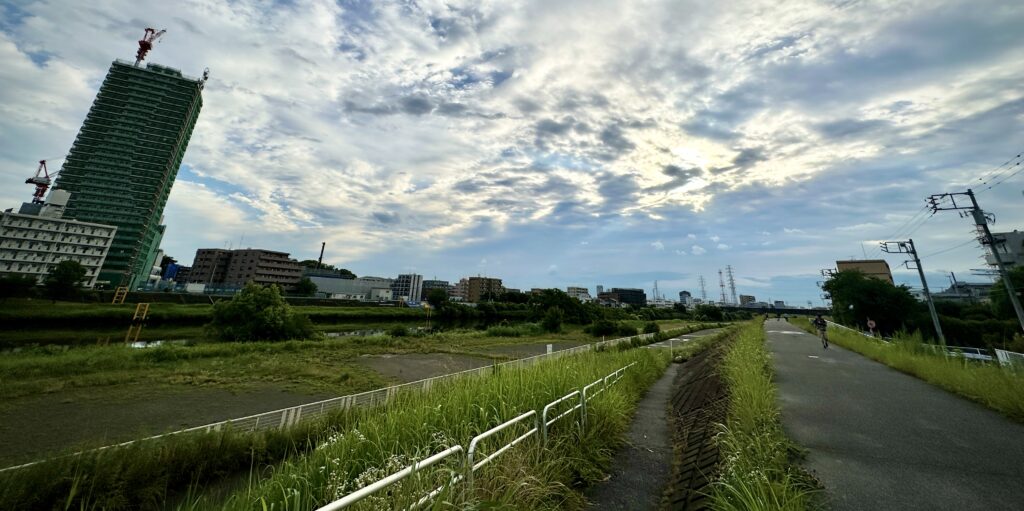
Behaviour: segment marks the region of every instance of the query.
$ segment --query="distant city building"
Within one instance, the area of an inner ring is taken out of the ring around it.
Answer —
[[[647,301],[647,306],[655,308],[672,308],[675,306],[676,302],[663,298],[654,298]]]
[[[261,285],[276,284],[289,291],[303,276],[303,267],[299,262],[289,258],[289,253],[258,249],[238,249],[234,250],[216,249],[197,249],[188,282],[205,284],[207,288],[240,289],[251,281]]]
[[[515,288],[505,288],[504,293],[507,294],[522,294],[522,290]]]
[[[751,304],[755,302],[756,302],[756,298],[754,296],[750,295],[741,295],[743,294],[739,295],[739,301],[741,306],[744,305]]]
[[[603,293],[604,291],[604,286],[602,285],[597,285],[596,288],[596,294],[599,295]]]
[[[476,303],[482,301],[485,296],[497,296],[503,293],[504,289],[500,278],[475,277],[468,277],[460,280],[459,286],[464,284],[464,298],[466,302]]]
[[[685,305],[689,306],[694,304],[694,301],[692,295],[689,291],[679,291],[679,302]]]
[[[44,204],[24,203],[17,214],[8,209],[0,217],[0,276],[14,274],[33,276],[40,285],[52,269],[59,263],[66,260],[76,261],[86,269],[85,287],[94,287],[117,230],[116,226],[80,221],[63,217],[70,194],[64,190],[52,190]]]
[[[641,289],[629,288],[612,288],[610,291],[601,293],[597,297],[603,301],[613,301],[622,304],[644,306],[648,303],[645,292]]]
[[[933,292],[932,296],[934,300],[952,301],[966,303],[985,303],[990,301],[989,295],[995,284],[989,283],[979,283],[958,282],[945,290],[938,292]]]
[[[592,300],[591,296],[588,289],[584,287],[567,287],[567,294],[571,297],[575,298],[583,302],[588,302]]]
[[[450,286],[448,281],[440,280],[423,280],[422,284],[421,299],[426,300],[431,290],[436,289],[440,289],[444,291],[446,296],[448,296],[450,292]]]
[[[784,301],[783,301],[778,300],[774,301],[774,307],[779,308],[785,308],[786,306],[784,302]]]
[[[996,241],[1001,260],[1007,268],[1011,268],[1024,265],[1024,233],[1016,230],[1011,232],[997,233],[993,233],[993,237]],[[996,265],[995,259],[991,253],[986,253],[986,263],[992,266]]]
[[[164,233],[163,212],[202,106],[203,80],[187,77],[178,70],[152,63],[142,66],[119,60],[113,62],[68,154],[54,186],[72,193],[67,209],[67,216],[78,220],[117,226],[116,235],[101,270],[100,280],[114,286],[137,287],[146,282],[153,266],[161,262],[155,258]]]
[[[415,302],[421,301],[422,296],[423,280],[422,275],[414,274],[400,274],[396,280],[391,285],[392,294],[394,299]]]
[[[847,271],[856,270],[862,272],[867,276],[888,282],[892,284],[894,283],[891,271],[887,261],[878,259],[880,260],[854,260],[836,261],[837,271]]]
[[[317,285],[318,293],[322,293],[332,298],[363,301],[389,301],[393,299],[392,286],[396,279],[368,276],[353,279],[322,277],[310,277],[311,281]]]

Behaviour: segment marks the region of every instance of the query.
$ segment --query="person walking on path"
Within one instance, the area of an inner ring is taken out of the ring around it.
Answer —
[[[820,314],[818,314],[812,323],[818,331],[823,345],[823,349],[827,349],[829,345],[827,338],[827,324]]]

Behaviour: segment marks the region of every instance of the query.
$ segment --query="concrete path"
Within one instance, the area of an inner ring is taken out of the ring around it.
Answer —
[[[765,323],[769,349],[773,354],[784,428],[789,437],[809,451],[805,466],[821,480],[828,494],[830,507],[836,510],[910,509],[933,510],[969,510],[1024,509],[1024,427],[990,410],[934,386],[836,346],[823,350],[818,338],[782,321],[770,320]]]
[[[587,499],[592,503],[590,510],[641,510],[658,509],[663,492],[670,479],[673,449],[668,417],[668,408],[678,364],[671,364],[664,374],[649,390],[638,406],[627,436],[627,445],[618,452],[608,479],[589,488],[586,492]]]
[[[711,329],[701,330],[682,335],[671,339],[667,339],[656,343],[649,344],[644,348],[668,348],[672,346],[678,347],[683,345],[687,342],[709,335],[712,335],[722,331],[722,328]]]

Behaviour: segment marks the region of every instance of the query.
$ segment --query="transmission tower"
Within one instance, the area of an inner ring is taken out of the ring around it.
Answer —
[[[707,303],[706,283],[703,275],[699,275],[699,282],[701,294],[701,298],[703,302]]]
[[[733,271],[731,265],[727,265],[726,272],[730,289],[731,303],[736,305],[738,302],[734,277]]]
[[[720,303],[723,304],[727,303],[727,299],[726,295],[725,286],[722,269],[719,269],[718,272],[720,287]]]

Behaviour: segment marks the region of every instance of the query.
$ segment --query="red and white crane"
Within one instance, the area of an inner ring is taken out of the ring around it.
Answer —
[[[144,37],[138,41],[139,49],[137,52],[135,64],[136,68],[143,61],[146,55],[152,48],[154,42],[166,32],[166,30],[160,30],[158,31],[152,28],[146,28],[145,31]]]
[[[47,169],[46,162],[48,160],[39,160],[39,166],[34,176],[26,180],[26,184],[32,184],[36,186],[36,190],[33,194],[32,202],[38,204],[43,204],[45,201],[45,195],[52,181]]]

